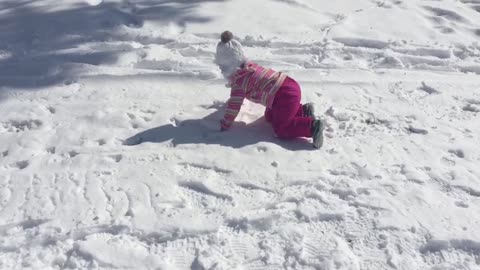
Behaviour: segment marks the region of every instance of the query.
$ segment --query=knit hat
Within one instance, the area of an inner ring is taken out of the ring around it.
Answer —
[[[225,78],[229,78],[236,70],[239,67],[247,61],[243,51],[242,45],[238,41],[233,39],[233,35],[230,31],[226,31],[221,34],[221,41],[217,45],[215,59],[215,63],[220,67],[221,71]]]

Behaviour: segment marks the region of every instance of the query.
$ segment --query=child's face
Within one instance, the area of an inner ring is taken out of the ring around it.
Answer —
[[[228,69],[229,65],[225,63],[221,63],[220,61],[216,60],[214,60],[214,62],[219,68],[222,72],[226,71]]]
[[[225,65],[227,64],[222,62],[225,62],[220,60],[222,59],[215,59],[213,62],[220,68],[227,66]]]
[[[218,65],[219,69],[223,72],[225,72],[227,70],[227,66],[223,65]]]

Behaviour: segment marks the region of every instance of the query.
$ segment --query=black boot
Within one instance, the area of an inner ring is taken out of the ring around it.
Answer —
[[[323,143],[323,136],[324,124],[322,120],[317,119],[312,122],[312,130],[313,146],[318,149],[322,147]]]
[[[314,103],[308,103],[303,105],[302,106],[303,112],[303,116],[308,117],[315,117]]]

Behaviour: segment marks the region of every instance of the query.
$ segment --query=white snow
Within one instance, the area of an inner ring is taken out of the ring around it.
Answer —
[[[110,0],[26,1],[4,0],[0,2],[0,269],[346,269],[480,269],[480,43],[480,0],[401,1],[393,0],[238,0],[224,1]],[[229,91],[213,59],[220,32],[230,29],[242,44],[249,59],[287,73],[301,83],[303,102],[315,102],[318,115],[326,121],[324,148],[313,150],[310,140],[279,141],[263,117],[263,107],[246,101],[231,131],[219,132],[219,123]]]

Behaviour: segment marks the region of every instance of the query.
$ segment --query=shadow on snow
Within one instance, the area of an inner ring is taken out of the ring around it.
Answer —
[[[170,141],[174,147],[184,144],[203,144],[218,145],[236,148],[240,148],[251,145],[254,145],[260,142],[268,142],[276,144],[288,150],[294,151],[301,150],[314,150],[311,143],[306,139],[301,138],[292,140],[282,140],[274,137],[272,127],[268,124],[263,116],[252,123],[246,124],[242,122],[235,122],[231,129],[225,132],[219,131],[220,127],[219,120],[223,118],[225,108],[225,104],[216,104],[207,108],[217,110],[201,119],[193,119],[180,121],[176,121],[176,123],[164,125],[143,131],[125,140],[123,145],[133,146],[148,142],[153,143],[161,143]]]
[[[145,44],[166,44],[173,41],[159,37],[154,37],[140,34],[132,30],[143,27],[145,21],[172,23],[182,26],[190,22],[208,22],[211,18],[195,15],[195,10],[201,2],[221,1],[219,0],[175,1],[160,0],[156,1],[150,0],[137,1],[133,3],[126,1],[116,3],[106,2],[96,6],[90,6],[86,4],[78,4],[68,9],[47,9],[41,5],[41,1],[25,0],[6,0],[0,2],[0,85],[4,90],[10,87],[32,89],[73,80],[80,75],[87,65],[115,65],[119,53],[132,48],[126,43],[115,46],[115,42],[133,41]],[[113,45],[101,47],[90,47],[94,43],[108,42]]]

